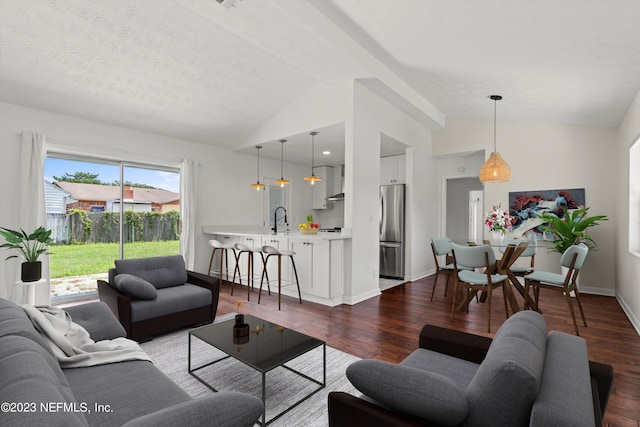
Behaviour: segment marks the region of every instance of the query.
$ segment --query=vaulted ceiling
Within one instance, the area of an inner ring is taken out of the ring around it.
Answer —
[[[391,102],[403,104],[434,127],[444,124],[444,117],[492,118],[494,105],[487,97],[493,93],[505,96],[498,109],[500,119],[536,120],[585,125],[617,127],[640,86],[640,1],[618,0],[559,0],[553,1],[507,0],[238,0],[229,9],[213,0],[0,0],[0,101],[151,131],[215,145],[240,148],[246,138],[259,126],[317,83],[359,78],[385,90]]]

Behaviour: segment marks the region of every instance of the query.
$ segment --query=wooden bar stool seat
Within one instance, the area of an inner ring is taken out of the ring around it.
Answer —
[[[281,310],[281,299],[282,277],[282,257],[288,257],[290,260],[294,271],[295,281],[298,291],[300,305],[302,302],[300,288],[297,272],[294,259],[295,252],[288,250],[281,250],[271,246],[266,245],[262,247],[262,251],[265,255],[263,273],[260,286],[258,304],[260,303],[262,286],[267,270],[268,260],[272,257],[277,257],[278,275],[278,309]]]

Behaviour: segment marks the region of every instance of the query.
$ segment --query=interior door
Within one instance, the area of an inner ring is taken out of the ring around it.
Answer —
[[[483,198],[484,192],[479,190],[473,190],[469,192],[469,241],[478,241],[482,240],[483,232],[482,233],[483,219]]]

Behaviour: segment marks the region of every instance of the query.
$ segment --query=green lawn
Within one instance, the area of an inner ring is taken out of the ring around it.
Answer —
[[[78,276],[108,272],[108,268],[114,268],[114,260],[119,259],[119,243],[110,243],[108,244],[53,245],[49,247],[51,278]],[[124,245],[124,259],[169,255],[175,255],[179,253],[179,241],[144,242],[128,243]]]

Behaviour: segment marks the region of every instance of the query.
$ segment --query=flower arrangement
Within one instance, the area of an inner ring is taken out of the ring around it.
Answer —
[[[316,234],[319,228],[319,224],[313,221],[313,217],[310,213],[306,218],[307,222],[306,223],[302,223],[298,226],[301,234]]]
[[[512,223],[513,219],[508,211],[501,210],[501,205],[493,206],[491,211],[486,214],[485,219],[485,223],[489,228],[490,231],[495,232],[499,232],[506,233],[512,227]]]

